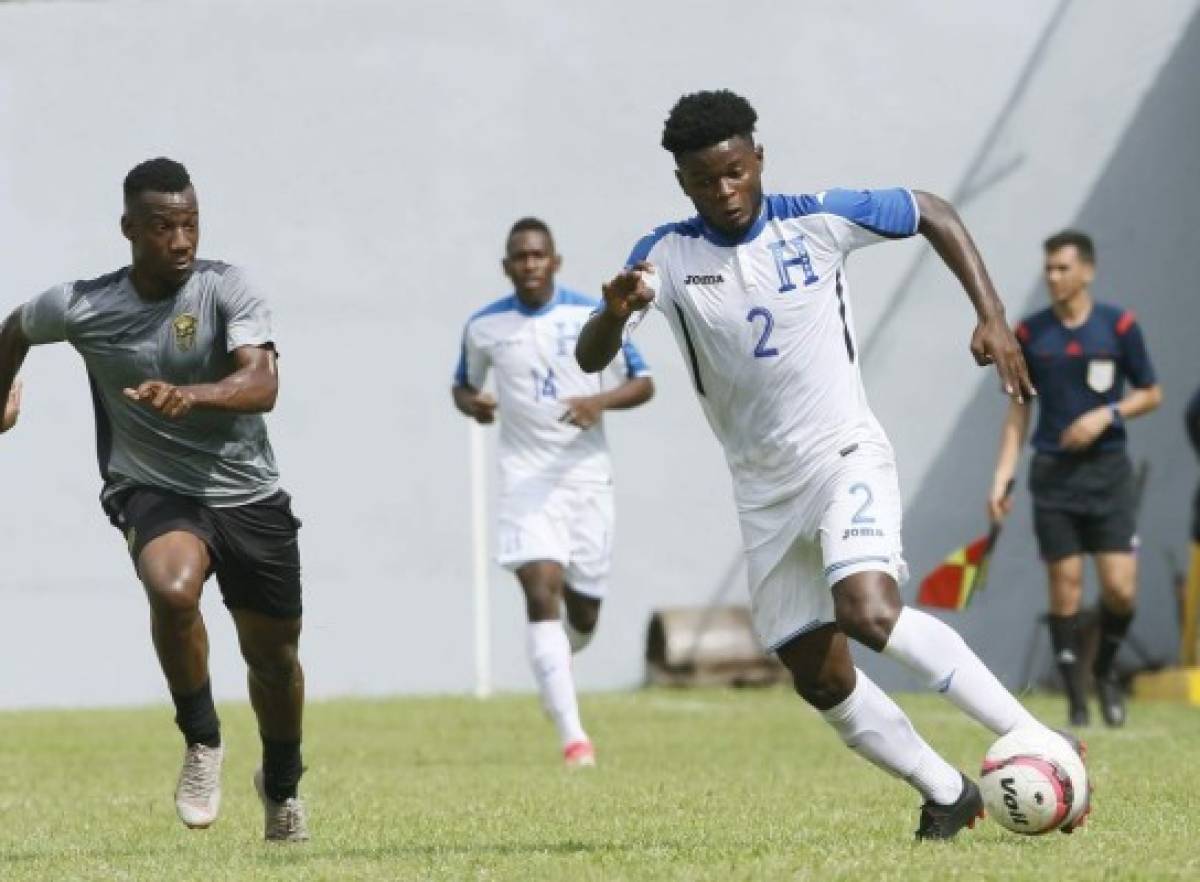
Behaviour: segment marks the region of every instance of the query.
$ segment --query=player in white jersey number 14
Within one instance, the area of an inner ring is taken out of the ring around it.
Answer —
[[[675,157],[677,181],[698,212],[692,219],[659,227],[635,246],[625,269],[604,287],[605,306],[581,331],[575,353],[583,370],[601,370],[619,350],[630,317],[652,306],[664,316],[678,344],[702,408],[728,459],[746,552],[753,619],[760,641],[790,669],[797,693],[818,710],[849,747],[880,767],[911,784],[924,796],[916,835],[921,839],[949,839],[983,812],[979,789],[928,746],[896,704],[852,664],[847,637],[895,659],[996,734],[1041,725],[1008,693],[955,631],[937,619],[903,605],[898,586],[905,574],[900,541],[901,504],[891,446],[867,404],[861,381],[845,263],[847,253],[873,243],[922,233],[960,281],[979,318],[969,346],[978,365],[996,364],[1006,391],[1017,401],[1032,393],[1028,372],[982,260],[955,209],[937,196],[899,188],[873,191],[837,190],[795,195],[762,193],[763,148],[754,141],[755,112],[746,100],[728,91],[694,93],[680,99],[666,121],[662,144]]]
[[[503,267],[515,290],[475,313],[466,325],[452,391],[456,408],[483,425],[500,416],[498,526],[499,562],[515,573],[525,595],[528,618],[527,643],[529,659],[545,710],[556,726],[567,766],[593,766],[596,754],[580,720],[570,657],[590,641],[607,586],[614,521],[611,466],[604,432],[603,411],[636,407],[650,399],[654,386],[633,344],[626,345],[612,369],[597,376],[583,373],[573,357],[574,341],[587,318],[600,307],[600,302],[555,285],[555,275],[561,264],[548,226],[533,217],[517,221],[509,233]],[[498,401],[482,390],[489,371],[494,374]]]

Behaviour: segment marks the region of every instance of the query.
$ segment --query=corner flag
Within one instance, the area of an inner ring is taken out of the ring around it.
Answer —
[[[968,606],[976,592],[985,586],[990,553],[994,547],[1000,531],[999,524],[992,526],[988,534],[977,539],[951,553],[940,565],[921,582],[917,602],[926,606],[946,609],[961,610]]]
[[[1002,522],[992,524],[987,534],[976,539],[953,552],[921,582],[917,598],[918,604],[942,609],[961,610],[968,606],[976,593],[983,590],[986,585],[990,557],[1000,535]],[[1005,489],[1005,498],[1013,492],[1015,481],[1010,479]]]

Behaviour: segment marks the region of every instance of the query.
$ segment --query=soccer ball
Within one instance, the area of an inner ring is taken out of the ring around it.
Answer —
[[[1037,835],[1065,827],[1070,830],[1088,809],[1090,792],[1086,769],[1083,761],[1072,745],[1062,736],[1048,729],[1029,727],[1013,731],[999,738],[986,753],[981,771],[980,788],[986,808],[992,818],[1011,831],[1029,835]]]

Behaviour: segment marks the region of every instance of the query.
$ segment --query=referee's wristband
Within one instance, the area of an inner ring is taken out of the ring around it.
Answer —
[[[1115,427],[1119,427],[1123,425],[1123,417],[1120,411],[1117,403],[1109,403],[1108,405],[1112,418],[1111,426]]]

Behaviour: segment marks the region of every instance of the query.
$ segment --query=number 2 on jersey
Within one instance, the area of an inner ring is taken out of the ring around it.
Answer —
[[[755,319],[759,317],[764,318],[764,327],[753,353],[756,358],[764,358],[778,356],[779,352],[776,348],[767,346],[774,324],[774,320],[770,311],[764,307],[755,307],[749,311],[746,317],[747,321],[753,324]]]

